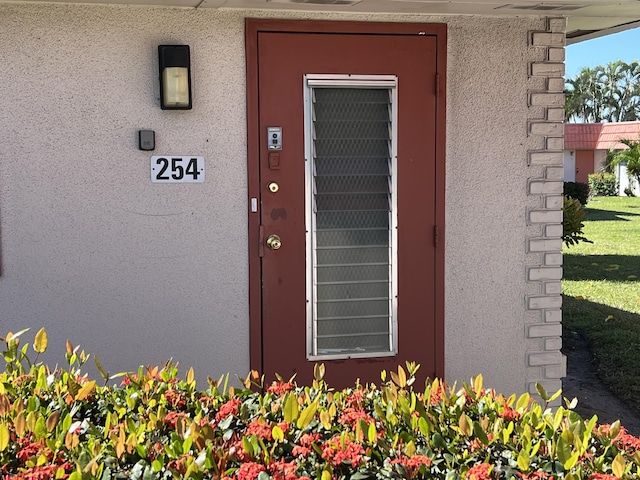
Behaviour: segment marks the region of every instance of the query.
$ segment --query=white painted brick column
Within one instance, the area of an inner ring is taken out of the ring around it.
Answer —
[[[528,134],[540,148],[528,150],[527,162],[530,172],[527,184],[528,205],[526,225],[540,225],[541,235],[530,235],[526,240],[527,255],[534,260],[528,263],[526,270],[526,282],[537,287],[527,290],[539,292],[526,297],[526,303],[529,322],[524,328],[529,347],[526,356],[528,390],[535,394],[535,383],[540,382],[550,394],[562,388],[562,379],[566,374],[566,358],[561,354],[562,340],[561,288],[562,270],[562,245],[563,137],[564,107],[565,41],[566,18],[547,18],[546,31],[529,32],[529,79],[528,104],[530,112],[528,126]]]

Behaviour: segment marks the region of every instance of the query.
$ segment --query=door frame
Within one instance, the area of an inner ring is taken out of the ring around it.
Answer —
[[[436,176],[435,180],[436,220],[434,227],[434,241],[436,245],[435,272],[435,339],[436,377],[444,378],[445,371],[444,333],[445,227],[445,175],[446,127],[446,74],[447,24],[402,23],[263,19],[245,18],[246,83],[247,95],[247,163],[248,195],[248,234],[249,264],[250,368],[262,373],[263,363],[262,332],[262,282],[261,259],[262,240],[260,230],[261,206],[259,122],[258,36],[260,32],[380,34],[401,35],[434,35],[437,41],[436,56],[436,67],[438,74],[433,87],[436,92]]]

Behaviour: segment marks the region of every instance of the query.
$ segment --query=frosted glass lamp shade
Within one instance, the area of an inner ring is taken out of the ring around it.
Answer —
[[[188,68],[180,67],[167,67],[162,71],[163,94],[162,103],[163,107],[174,108],[188,108],[190,104],[188,73]]]
[[[190,57],[189,46],[185,45],[162,45],[158,46],[159,56],[160,80],[161,106],[162,109],[192,109],[192,104],[191,84],[190,69]]]

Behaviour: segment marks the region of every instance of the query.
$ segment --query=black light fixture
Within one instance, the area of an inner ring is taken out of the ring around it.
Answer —
[[[192,103],[190,65],[190,50],[188,45],[158,45],[160,80],[160,95],[161,107],[164,110],[183,109],[192,109]]]

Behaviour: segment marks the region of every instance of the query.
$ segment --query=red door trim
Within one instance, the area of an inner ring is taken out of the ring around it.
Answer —
[[[439,85],[434,84],[434,88],[439,92],[436,107],[437,128],[436,135],[436,226],[439,232],[435,263],[435,312],[436,336],[435,341],[436,373],[437,377],[444,377],[445,370],[444,294],[445,198],[446,98],[446,62],[447,28],[446,24],[358,22],[268,20],[247,18],[245,25],[247,107],[247,143],[248,188],[249,278],[250,352],[250,368],[261,373],[263,364],[262,331],[261,264],[258,247],[259,243],[260,213],[251,211],[251,199],[256,198],[260,209],[261,192],[259,170],[258,75],[258,32],[350,33],[409,35],[424,34],[437,36],[437,54],[436,63]]]
[[[257,25],[251,26],[248,18],[245,27],[246,71],[247,105],[247,143],[248,211],[249,284],[250,346],[250,366],[252,370],[262,371],[262,330],[261,265],[259,253],[260,231],[260,197],[261,193],[260,184],[259,159],[258,74],[258,57],[257,42],[258,30]],[[252,213],[252,201],[255,197],[257,201],[258,211]]]

